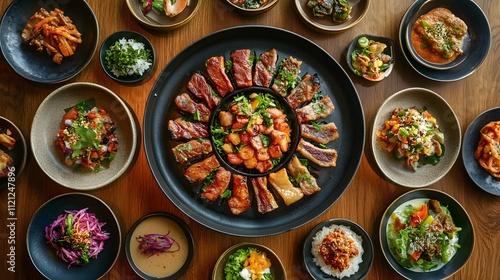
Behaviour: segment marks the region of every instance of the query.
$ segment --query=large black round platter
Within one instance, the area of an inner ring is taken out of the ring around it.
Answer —
[[[351,182],[360,164],[365,141],[365,124],[363,110],[356,90],[347,74],[334,58],[316,44],[301,36],[282,29],[260,26],[243,26],[222,30],[207,36],[193,43],[172,59],[159,76],[151,91],[146,105],[143,122],[144,132],[144,144],[148,162],[155,178],[160,187],[170,200],[184,213],[204,226],[226,234],[252,237],[273,235],[285,232],[301,226],[319,216],[337,201]],[[302,62],[300,75],[317,73],[321,81],[321,93],[332,100],[335,110],[326,118],[320,120],[335,123],[341,136],[327,146],[338,151],[337,167],[319,168],[313,174],[322,190],[287,206],[275,195],[280,207],[263,215],[257,211],[257,202],[252,198],[252,203],[249,209],[239,215],[232,215],[226,201],[220,199],[214,202],[208,203],[200,198],[200,185],[191,183],[183,175],[186,166],[177,163],[170,150],[180,142],[172,140],[167,125],[168,121],[178,117],[179,113],[174,102],[175,97],[187,91],[187,84],[193,74],[204,70],[206,60],[214,56],[223,56],[229,60],[231,52],[240,49],[250,49],[258,55],[273,49],[277,50],[279,60],[292,56]]]
[[[27,79],[35,82],[51,84],[65,81],[75,76],[79,73],[90,63],[97,48],[97,43],[99,39],[99,31],[97,19],[88,3],[84,0],[73,0],[69,1],[14,1],[8,6],[3,15],[0,25],[0,48],[6,60],[16,73]],[[78,45],[74,55],[64,58],[60,65],[53,62],[51,57],[44,52],[40,53],[35,48],[24,43],[21,38],[21,34],[31,16],[41,8],[45,8],[49,13],[53,9],[57,8],[63,11],[65,16],[69,17],[82,35],[82,43]]]

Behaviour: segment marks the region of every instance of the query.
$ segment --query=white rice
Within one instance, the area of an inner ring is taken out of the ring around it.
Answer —
[[[362,238],[355,233],[346,226],[333,224],[327,227],[323,227],[320,231],[319,230],[313,238],[311,251],[315,264],[320,267],[321,271],[326,274],[342,279],[344,277],[348,277],[354,274],[359,270],[359,266],[362,261],[362,256],[363,252],[362,242],[363,242]],[[350,263],[349,267],[341,272],[337,270],[333,270],[330,266],[326,264],[319,251],[318,247],[326,236],[337,228],[344,231],[346,234],[345,236],[353,239],[355,244],[359,251],[359,254],[355,257],[350,259]]]
[[[130,65],[126,65],[126,72],[124,73],[117,69],[113,67],[111,71],[116,77],[123,76],[127,76],[125,75],[131,76],[135,74],[142,76],[145,71],[151,67],[152,63],[142,58],[140,58],[135,60],[135,63]],[[122,38],[118,40],[118,44],[119,44],[121,49],[125,50],[131,47],[139,55],[140,51],[145,49],[144,43],[135,41],[134,39],[128,39]]]

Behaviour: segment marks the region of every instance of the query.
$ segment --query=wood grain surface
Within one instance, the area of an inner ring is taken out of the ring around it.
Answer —
[[[482,8],[490,23],[492,34],[491,50],[483,64],[471,76],[458,81],[446,83],[432,81],[418,74],[405,59],[398,44],[398,29],[402,16],[413,0],[373,0],[366,16],[359,24],[344,32],[336,34],[319,33],[311,29],[300,20],[295,10],[294,1],[282,0],[269,12],[253,17],[247,17],[234,13],[222,0],[203,0],[196,16],[183,27],[167,32],[153,31],[142,27],[133,17],[124,1],[104,1],[88,0],[99,22],[99,46],[108,35],[118,30],[134,30],[147,36],[157,51],[157,65],[152,78],[140,85],[130,86],[118,84],[105,75],[100,65],[97,51],[88,66],[77,76],[61,84],[50,85],[31,82],[14,73],[4,58],[0,56],[0,114],[17,124],[29,142],[31,123],[37,107],[48,94],[64,84],[80,81],[94,82],[107,87],[122,97],[133,109],[142,126],[145,104],[151,88],[161,71],[176,54],[195,41],[218,30],[241,25],[264,25],[284,28],[309,38],[327,51],[346,69],[345,50],[349,42],[359,34],[367,33],[390,37],[396,42],[395,69],[386,80],[376,83],[366,81],[349,73],[362,101],[367,127],[366,134],[370,133],[370,124],[377,109],[386,98],[396,92],[409,87],[423,87],[433,90],[446,99],[458,117],[463,134],[473,119],[483,111],[500,105],[500,73],[498,66],[500,59],[500,6],[496,1],[486,0],[474,1]],[[301,261],[303,239],[316,224],[330,218],[345,218],[357,222],[371,235],[375,250],[375,260],[367,279],[400,279],[399,275],[392,269],[381,252],[378,231],[381,216],[390,202],[410,189],[388,183],[375,172],[365,151],[358,172],[343,196],[323,214],[300,228],[275,236],[252,238],[230,236],[208,229],[187,217],[163,194],[151,174],[142,143],[137,160],[129,171],[111,185],[89,192],[105,201],[116,213],[124,237],[136,219],[152,212],[163,211],[175,214],[188,224],[195,238],[196,250],[192,264],[182,279],[209,279],[216,260],[223,251],[234,244],[244,241],[257,242],[272,248],[281,259],[291,280],[310,278]],[[466,172],[460,156],[450,172],[430,188],[445,191],[461,203],[472,218],[476,239],[474,252],[466,265],[449,279],[498,279],[500,272],[500,198],[487,193],[475,185]],[[7,213],[8,190],[0,190],[0,275],[7,275],[9,279],[38,279],[43,278],[30,261],[26,246],[26,233],[31,217],[44,202],[57,195],[73,191],[52,182],[41,170],[30,151],[25,171],[16,179],[16,198],[17,220],[15,235],[16,273],[8,272],[5,260],[9,246],[8,242]],[[122,249],[118,260],[112,269],[103,279],[138,279],[130,267]],[[0,1],[0,12],[5,11],[10,1]]]

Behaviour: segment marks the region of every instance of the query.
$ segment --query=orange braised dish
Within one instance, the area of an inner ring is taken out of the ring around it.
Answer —
[[[456,57],[463,53],[461,46],[464,37],[467,33],[467,26],[463,20],[456,16],[449,10],[445,8],[436,8],[419,17],[413,26],[411,34],[411,42],[413,47],[421,58],[429,62],[440,64],[448,63],[456,59]]]

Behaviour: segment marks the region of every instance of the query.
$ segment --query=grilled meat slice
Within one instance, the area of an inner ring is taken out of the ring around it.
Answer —
[[[305,122],[327,117],[329,115],[334,111],[334,106],[332,101],[328,95],[324,95],[320,100],[314,100],[310,103],[302,108],[296,109],[296,113],[297,117],[299,123],[303,123]]]
[[[285,96],[288,94],[288,90],[295,87],[296,80],[300,72],[300,67],[303,62],[291,57],[287,59],[282,61],[280,65],[276,76],[271,87],[273,90],[283,96]]]
[[[276,69],[276,65],[278,57],[276,49],[271,49],[270,51],[262,53],[256,63],[255,68],[253,79],[253,85],[260,86],[269,87],[270,85]]]
[[[253,86],[252,79],[252,68],[254,61],[253,62],[254,57],[249,49],[240,49],[242,50],[237,50],[231,53],[233,78],[234,77],[237,87],[241,88]]]
[[[231,178],[231,172],[226,170],[222,167],[219,167],[216,172],[214,176],[214,181],[208,186],[206,186],[202,192],[201,197],[202,197],[210,201],[214,201],[219,198],[222,193],[227,189]]]
[[[336,126],[333,122],[329,122],[331,123],[315,125],[307,124],[300,124],[301,132],[301,136],[308,139],[315,141],[322,144],[326,144],[331,141],[333,141],[339,138],[339,134]]]
[[[319,78],[317,74],[312,75],[308,74],[305,74],[302,79],[297,86],[292,89],[290,93],[286,98],[288,102],[292,108],[296,108],[305,102],[310,101],[313,97],[314,93],[318,91],[320,87],[320,82]]]
[[[228,205],[230,209],[233,214],[238,215],[247,210],[251,204],[247,181],[247,178],[248,177],[236,174],[233,174],[232,177],[233,181],[232,182],[232,194],[228,201]]]
[[[0,148],[0,178],[8,177],[8,172],[9,174],[10,170],[14,165],[13,159],[6,153],[2,150]]]
[[[220,103],[221,99],[212,88],[208,83],[205,78],[205,77],[198,73],[192,74],[192,76],[187,85],[188,90],[195,96],[200,99],[204,101],[207,106],[211,109],[215,107]]]
[[[204,122],[208,122],[210,118],[211,111],[205,104],[201,103],[197,103],[193,100],[191,98],[188,93],[183,93],[175,97],[175,103],[178,109],[185,112],[190,113],[193,117],[193,119],[199,121]]]
[[[278,204],[272,194],[267,187],[267,177],[256,177],[251,180],[256,199],[259,212],[263,214],[274,210],[278,208]]]
[[[204,180],[212,171],[220,166],[220,165],[215,156],[216,155],[213,155],[209,157],[200,162],[195,163],[190,166],[186,169],[184,174],[187,179],[192,182],[196,182]]]
[[[212,152],[212,146],[210,140],[206,139],[194,139],[196,140],[191,140],[185,143],[178,144],[178,145],[171,149],[172,152],[176,161],[182,164],[189,161],[193,160],[208,154]]]
[[[185,121],[180,117],[176,119],[168,121],[168,128],[171,133],[173,139],[175,140],[184,139],[189,140],[199,138],[204,138],[209,136],[208,130],[207,126],[203,123],[199,122],[193,122]]]
[[[323,149],[316,146],[306,141],[301,138],[298,143],[297,150],[301,155],[322,167],[336,167],[336,162],[338,155],[337,151],[334,149]]]
[[[274,173],[269,173],[269,181],[270,183],[282,198],[287,206],[301,199],[304,195],[300,189],[293,186],[288,176],[287,172],[284,168]]]
[[[208,75],[214,84],[216,89],[219,94],[223,97],[228,93],[233,91],[234,89],[230,80],[226,73],[225,65],[225,61],[223,56],[210,57],[212,58],[207,59],[205,63]]]
[[[303,166],[297,156],[294,156],[291,161],[286,167],[290,175],[299,186],[304,195],[308,196],[312,194],[321,190],[317,184],[316,180],[310,173],[306,166]]]

